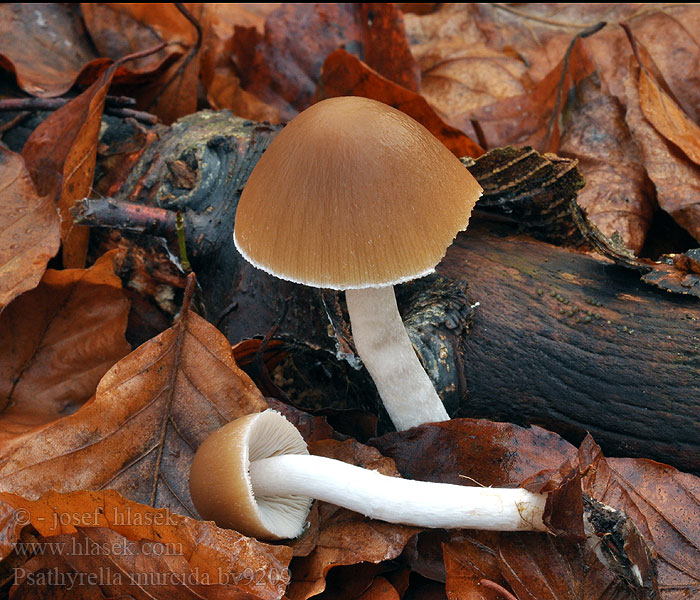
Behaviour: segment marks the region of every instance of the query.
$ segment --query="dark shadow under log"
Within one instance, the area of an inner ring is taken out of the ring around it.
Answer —
[[[462,414],[522,424],[537,424],[560,433],[576,444],[589,431],[609,455],[651,457],[689,471],[700,472],[700,308],[696,299],[662,292],[640,282],[637,274],[594,257],[518,236],[502,237],[484,227],[474,227],[457,239],[439,268],[440,274],[469,281],[470,298],[481,303],[475,310],[470,333],[463,342],[468,394]]]

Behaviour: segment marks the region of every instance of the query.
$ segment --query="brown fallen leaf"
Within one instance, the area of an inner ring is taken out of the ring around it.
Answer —
[[[81,22],[78,6],[74,4],[44,4],[4,3],[0,6],[0,66],[15,73],[19,87],[29,94],[42,97],[58,96],[69,90],[77,80],[86,80],[109,61],[97,57]]]
[[[446,422],[421,426],[402,432],[392,432],[370,441],[371,445],[377,447],[383,455],[393,459],[399,471],[405,478],[465,485],[498,486],[518,485],[527,478],[545,469],[556,469],[568,459],[574,459],[576,455],[574,447],[555,434],[536,426],[525,429],[516,425],[476,419],[454,419]],[[450,452],[442,452],[437,449],[450,448]]]
[[[131,350],[124,337],[129,309],[129,302],[122,290],[121,281],[114,273],[113,252],[103,256],[89,270],[47,270],[38,286],[15,300],[0,315],[0,444],[12,444],[14,438],[50,422],[72,413],[93,396],[101,378],[115,363]]]
[[[304,600],[323,591],[325,587],[325,578],[331,568],[343,565],[353,565],[363,562],[377,563],[395,558],[400,555],[408,540],[417,532],[417,528],[371,520],[357,513],[325,503],[319,503],[320,527],[316,548],[308,556],[295,558],[292,563],[293,579],[287,593],[291,600]],[[378,471],[386,475],[398,476],[392,460],[384,457],[375,449],[363,445],[353,440],[342,442],[326,440],[310,443],[309,449],[312,454],[324,456]]]
[[[401,13],[394,4],[359,3],[355,4],[285,4],[267,17],[264,36],[254,28],[236,27],[233,44],[235,62],[244,89],[279,111],[281,120],[288,121],[311,104],[322,64],[328,54],[341,47],[356,55],[383,76],[413,91],[417,91],[420,84],[419,69],[408,47]]]
[[[371,586],[364,593],[357,597],[357,600],[399,600],[400,598],[398,591],[394,587],[386,578],[381,576],[375,578]]]
[[[636,41],[630,30],[627,26],[625,30],[628,35],[636,59],[640,67],[639,76],[639,92],[640,104],[643,114],[661,135],[681,149],[689,159],[700,165],[700,127],[693,122],[677,103],[668,85],[661,75],[646,49],[643,45]]]
[[[700,167],[688,160],[684,153],[664,138],[644,116],[641,106],[639,94],[639,84],[640,70],[634,58],[630,58],[630,70],[624,84],[626,111],[625,118],[632,135],[641,150],[645,167],[649,177],[655,186],[659,206],[671,215],[677,223],[686,229],[694,237],[700,241]]]
[[[63,598],[65,589],[69,598],[106,598],[104,591],[109,590],[110,597],[149,599],[217,599],[250,600],[279,598],[280,594],[275,595],[250,593],[241,587],[213,582],[192,570],[183,556],[160,551],[152,552],[159,542],[141,540],[131,543],[122,536],[106,529],[81,530],[74,534],[41,539],[37,543],[46,545],[47,551],[31,559],[20,568],[15,569],[16,580],[9,597],[14,600],[22,598]],[[111,549],[110,553],[102,552],[103,548]]]
[[[700,597],[700,532],[697,525],[700,521],[700,478],[679,471],[672,467],[646,459],[603,458],[598,447],[591,443],[581,451],[587,452],[593,467],[584,481],[586,491],[604,503],[622,510],[633,519],[640,531],[653,545],[655,551],[658,585],[661,597],[675,600]]]
[[[594,471],[596,465],[584,445],[578,453],[559,437],[536,427],[525,429],[513,425],[466,419],[454,419],[445,423],[429,424],[404,432],[387,434],[372,441],[387,456],[394,458],[402,475],[412,478],[467,485],[508,486],[530,477],[529,487],[556,484],[555,473],[565,485],[570,473],[588,473]],[[586,589],[601,595],[590,597],[615,598],[611,590],[619,589],[624,599],[631,584],[625,583],[625,573],[612,568],[610,563],[600,562],[590,546],[560,536],[521,534],[477,535],[475,539],[460,540],[456,545],[445,544],[446,564],[455,571],[447,573],[451,591],[467,594],[481,593],[481,580],[485,579],[499,585],[507,583],[521,598],[579,598]],[[572,529],[581,528],[576,511],[571,512],[565,486],[556,487],[558,501],[551,495],[551,516],[566,525],[561,518],[577,518],[577,523],[568,525]],[[618,555],[638,557],[643,583],[632,581],[637,590],[649,590],[650,578],[648,556],[635,554],[642,549],[628,549]],[[574,489],[581,499],[581,487],[578,478]],[[636,523],[638,514],[627,511],[628,516]],[[434,452],[434,448],[450,448],[450,452]],[[641,540],[632,533],[623,540]],[[609,502],[622,511],[628,508]],[[604,501],[598,494],[588,491],[597,499]]]
[[[456,532],[451,535],[449,540],[442,545],[446,575],[445,588],[448,600],[490,600],[497,597],[494,593],[491,597],[480,581],[485,580],[504,583],[499,569],[497,547],[499,534],[494,532]]]
[[[559,64],[541,81],[523,94],[505,99],[454,119],[455,124],[459,121],[458,127],[464,130],[469,122],[477,121],[483,132],[484,139],[490,147],[513,145],[529,145],[541,152],[557,152],[561,133],[560,120],[569,90],[584,78],[591,75],[595,68],[580,36],[576,36]]]
[[[421,93],[438,114],[448,123],[475,137],[475,133],[470,123],[465,122],[464,115],[470,114],[480,107],[491,104],[504,98],[520,95],[527,90],[522,79],[528,69],[526,62],[512,49],[500,47],[480,24],[483,19],[483,10],[475,5],[444,4],[436,12],[422,16],[410,15],[405,16],[407,32],[411,45],[411,50],[421,68]],[[556,64],[556,59],[550,68]]]
[[[0,207],[0,312],[14,298],[26,291],[36,287],[46,268],[47,262],[57,253],[60,243],[60,226],[57,212],[52,199],[38,194],[20,156],[0,146],[0,177],[3,201]]]
[[[52,556],[74,567],[77,572],[89,573],[122,572],[122,584],[148,588],[149,574],[162,584],[179,583],[192,585],[221,584],[230,591],[248,591],[256,598],[275,599],[281,596],[289,580],[288,566],[292,551],[284,545],[272,546],[244,536],[234,531],[217,528],[212,522],[205,522],[174,514],[166,509],[156,509],[127,500],[115,491],[108,490],[99,492],[78,491],[66,494],[50,492],[35,500],[29,500],[13,494],[0,494],[0,509],[5,509],[6,518],[2,520],[0,556],[5,557],[12,551],[29,558],[39,549],[43,559],[22,566],[25,576],[37,570]],[[36,543],[23,543],[20,538],[21,530],[30,524],[42,538]],[[136,563],[119,563],[130,557],[139,557]],[[181,581],[168,581],[168,576],[181,577]],[[160,563],[162,558],[173,562]],[[136,581],[129,581],[132,573]]]
[[[354,56],[339,48],[328,56],[322,67],[314,102],[331,97],[352,95],[366,97],[386,103],[398,109],[412,117],[422,124],[439,139],[458,157],[468,156],[475,158],[483,154],[483,149],[463,133],[447,124],[439,117],[422,96],[385,78]]]
[[[697,92],[700,87],[700,73],[696,67],[700,58],[700,11],[696,4],[678,4],[642,5],[639,17],[631,19],[624,18],[638,42],[644,46],[658,68],[673,97],[694,123],[700,122],[700,99]],[[627,65],[626,59],[630,51],[628,46],[627,54],[619,54],[612,59],[622,61],[622,67]],[[622,32],[617,28],[618,35],[624,39]]]
[[[267,408],[262,396],[250,380],[235,364],[228,341],[210,324],[195,314],[185,304],[176,325],[147,342],[112,367],[101,380],[94,398],[75,413],[24,437],[21,444],[4,453],[0,467],[0,490],[34,497],[52,489],[65,492],[81,489],[116,489],[130,499],[155,507],[165,507],[181,514],[197,515],[190,499],[187,474],[194,452],[205,437],[232,419]],[[194,290],[191,282],[189,294]]]
[[[481,107],[492,104],[505,98],[516,96],[525,93],[526,89],[520,80],[526,71],[526,67],[521,58],[512,53],[496,51],[482,44],[466,46],[460,41],[456,43],[445,42],[440,48],[433,48],[433,52],[439,52],[438,56],[431,54],[421,63],[423,76],[421,92],[433,107],[448,123],[464,127],[465,132],[471,134],[464,116],[471,114]]]
[[[639,150],[627,127],[624,108],[616,98],[605,93],[596,78],[592,76],[583,79],[576,87],[576,91],[567,105],[563,132],[558,154],[578,159],[578,167],[585,179],[585,187],[579,191],[576,201],[586,212],[587,218],[610,238],[617,232],[626,246],[636,254],[641,251],[651,224],[656,206],[653,187],[649,182]]]
[[[282,5],[274,3],[258,5],[251,11],[251,5],[214,3],[206,3],[203,8],[202,22],[203,38],[200,65],[202,84],[206,92],[208,103],[215,109],[231,109],[235,115],[257,121],[279,122],[279,112],[242,88],[232,59],[234,30],[235,26],[252,27],[262,34],[266,17]]]
[[[199,70],[199,24],[195,25],[190,19],[197,20],[202,5],[192,3],[180,9],[173,3],[160,4],[138,3],[82,3],[81,8],[84,20],[92,39],[101,55],[116,59],[165,43],[166,47],[157,53],[130,63],[129,72],[122,72],[115,83],[129,84],[129,94],[135,96],[141,107],[159,116],[161,120],[168,124],[181,117],[196,111],[197,103],[197,85]]]
[[[96,160],[97,144],[106,95],[117,65],[113,64],[84,92],[67,104],[53,113],[35,129],[25,144],[22,153],[30,173],[40,195],[47,195],[56,201],[61,218],[61,237],[63,244],[63,265],[67,268],[81,268],[85,266],[89,236],[89,228],[75,225],[69,211],[75,201],[87,196],[91,188]]]
[[[595,600],[636,600],[655,598],[652,594],[637,594],[631,587],[627,586],[610,570],[603,565],[591,549],[582,545],[575,545],[559,540],[556,537],[525,533],[517,536],[502,534],[499,546],[499,561],[503,575],[519,600],[562,600],[584,598]]]

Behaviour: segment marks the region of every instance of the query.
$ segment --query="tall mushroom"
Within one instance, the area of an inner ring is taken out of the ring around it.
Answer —
[[[389,415],[398,430],[450,418],[413,349],[398,312],[393,285],[432,273],[458,232],[466,228],[473,207],[481,192],[480,186],[454,155],[422,125],[394,108],[366,98],[342,97],[322,101],[299,114],[277,136],[258,162],[245,187],[237,209],[234,238],[237,249],[253,265],[277,277],[309,286],[345,290],[355,347],[373,379]]]
[[[313,498],[345,507],[375,519],[430,528],[474,528],[507,531],[533,530],[546,531],[543,521],[546,496],[518,488],[487,488],[408,480],[391,477],[336,460],[308,455],[305,442],[296,428],[279,413],[268,410],[229,422],[205,440],[194,457],[190,475],[190,491],[195,506],[203,518],[245,534],[263,539],[283,539],[296,537],[302,533]]]

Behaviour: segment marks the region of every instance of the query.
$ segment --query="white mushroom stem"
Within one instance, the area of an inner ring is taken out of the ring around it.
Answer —
[[[368,517],[385,521],[429,528],[468,528],[503,531],[535,530],[546,531],[542,519],[546,498],[545,494],[536,494],[520,488],[511,489],[461,486],[450,484],[427,482],[397,478],[328,458],[308,455],[284,455],[253,461],[250,466],[250,474],[254,495],[258,501],[267,497],[294,495],[322,500],[361,513]]]
[[[358,353],[373,379],[386,409],[396,429],[400,431],[429,422],[447,421],[449,417],[431,381],[422,366],[409,339],[398,311],[393,286],[346,290],[346,298],[354,342]]]

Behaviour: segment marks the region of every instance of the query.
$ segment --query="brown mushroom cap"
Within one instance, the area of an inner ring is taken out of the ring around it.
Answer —
[[[253,492],[249,471],[251,462],[274,456],[292,454],[308,454],[305,442],[297,429],[280,414],[271,410],[249,415],[228,423],[205,440],[194,457],[190,474],[190,492],[197,511],[206,520],[213,520],[221,527],[234,529],[246,535],[266,539],[284,539],[296,537],[302,532],[312,501],[309,497],[286,496],[256,497]]]
[[[455,156],[423,126],[405,114],[383,103],[361,97],[340,97],[321,101],[296,116],[277,136],[255,166],[242,195],[237,210],[234,237],[237,248],[250,263],[278,277],[311,286],[342,289],[386,286],[419,277],[432,272],[459,231],[466,229],[473,206],[481,193],[481,187]]]

